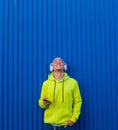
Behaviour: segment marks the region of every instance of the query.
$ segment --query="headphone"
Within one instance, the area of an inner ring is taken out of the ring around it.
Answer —
[[[49,66],[49,69],[52,73],[53,69],[53,61]],[[64,61],[64,71],[68,70],[67,69],[67,65]],[[54,61],[56,58],[53,60]],[[63,60],[62,59],[62,61],[63,61]]]

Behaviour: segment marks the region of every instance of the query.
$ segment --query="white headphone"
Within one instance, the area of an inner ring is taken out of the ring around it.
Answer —
[[[53,69],[53,62],[52,62],[49,67],[49,69],[52,73]],[[64,71],[68,70],[67,69],[67,65],[64,61]],[[56,58],[53,60],[54,61]],[[63,60],[62,59],[62,61],[63,61]]]

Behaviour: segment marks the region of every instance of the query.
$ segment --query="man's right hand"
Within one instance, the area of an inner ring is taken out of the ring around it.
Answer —
[[[46,106],[48,106],[52,103],[46,98],[43,99],[43,104]]]

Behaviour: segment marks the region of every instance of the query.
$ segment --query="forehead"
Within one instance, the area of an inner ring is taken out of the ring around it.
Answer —
[[[64,63],[62,59],[60,58],[55,58],[53,61],[53,63],[60,62]]]

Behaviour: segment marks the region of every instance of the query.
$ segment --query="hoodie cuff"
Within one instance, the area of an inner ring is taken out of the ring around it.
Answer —
[[[77,119],[76,120],[73,116],[70,120],[75,123]]]

